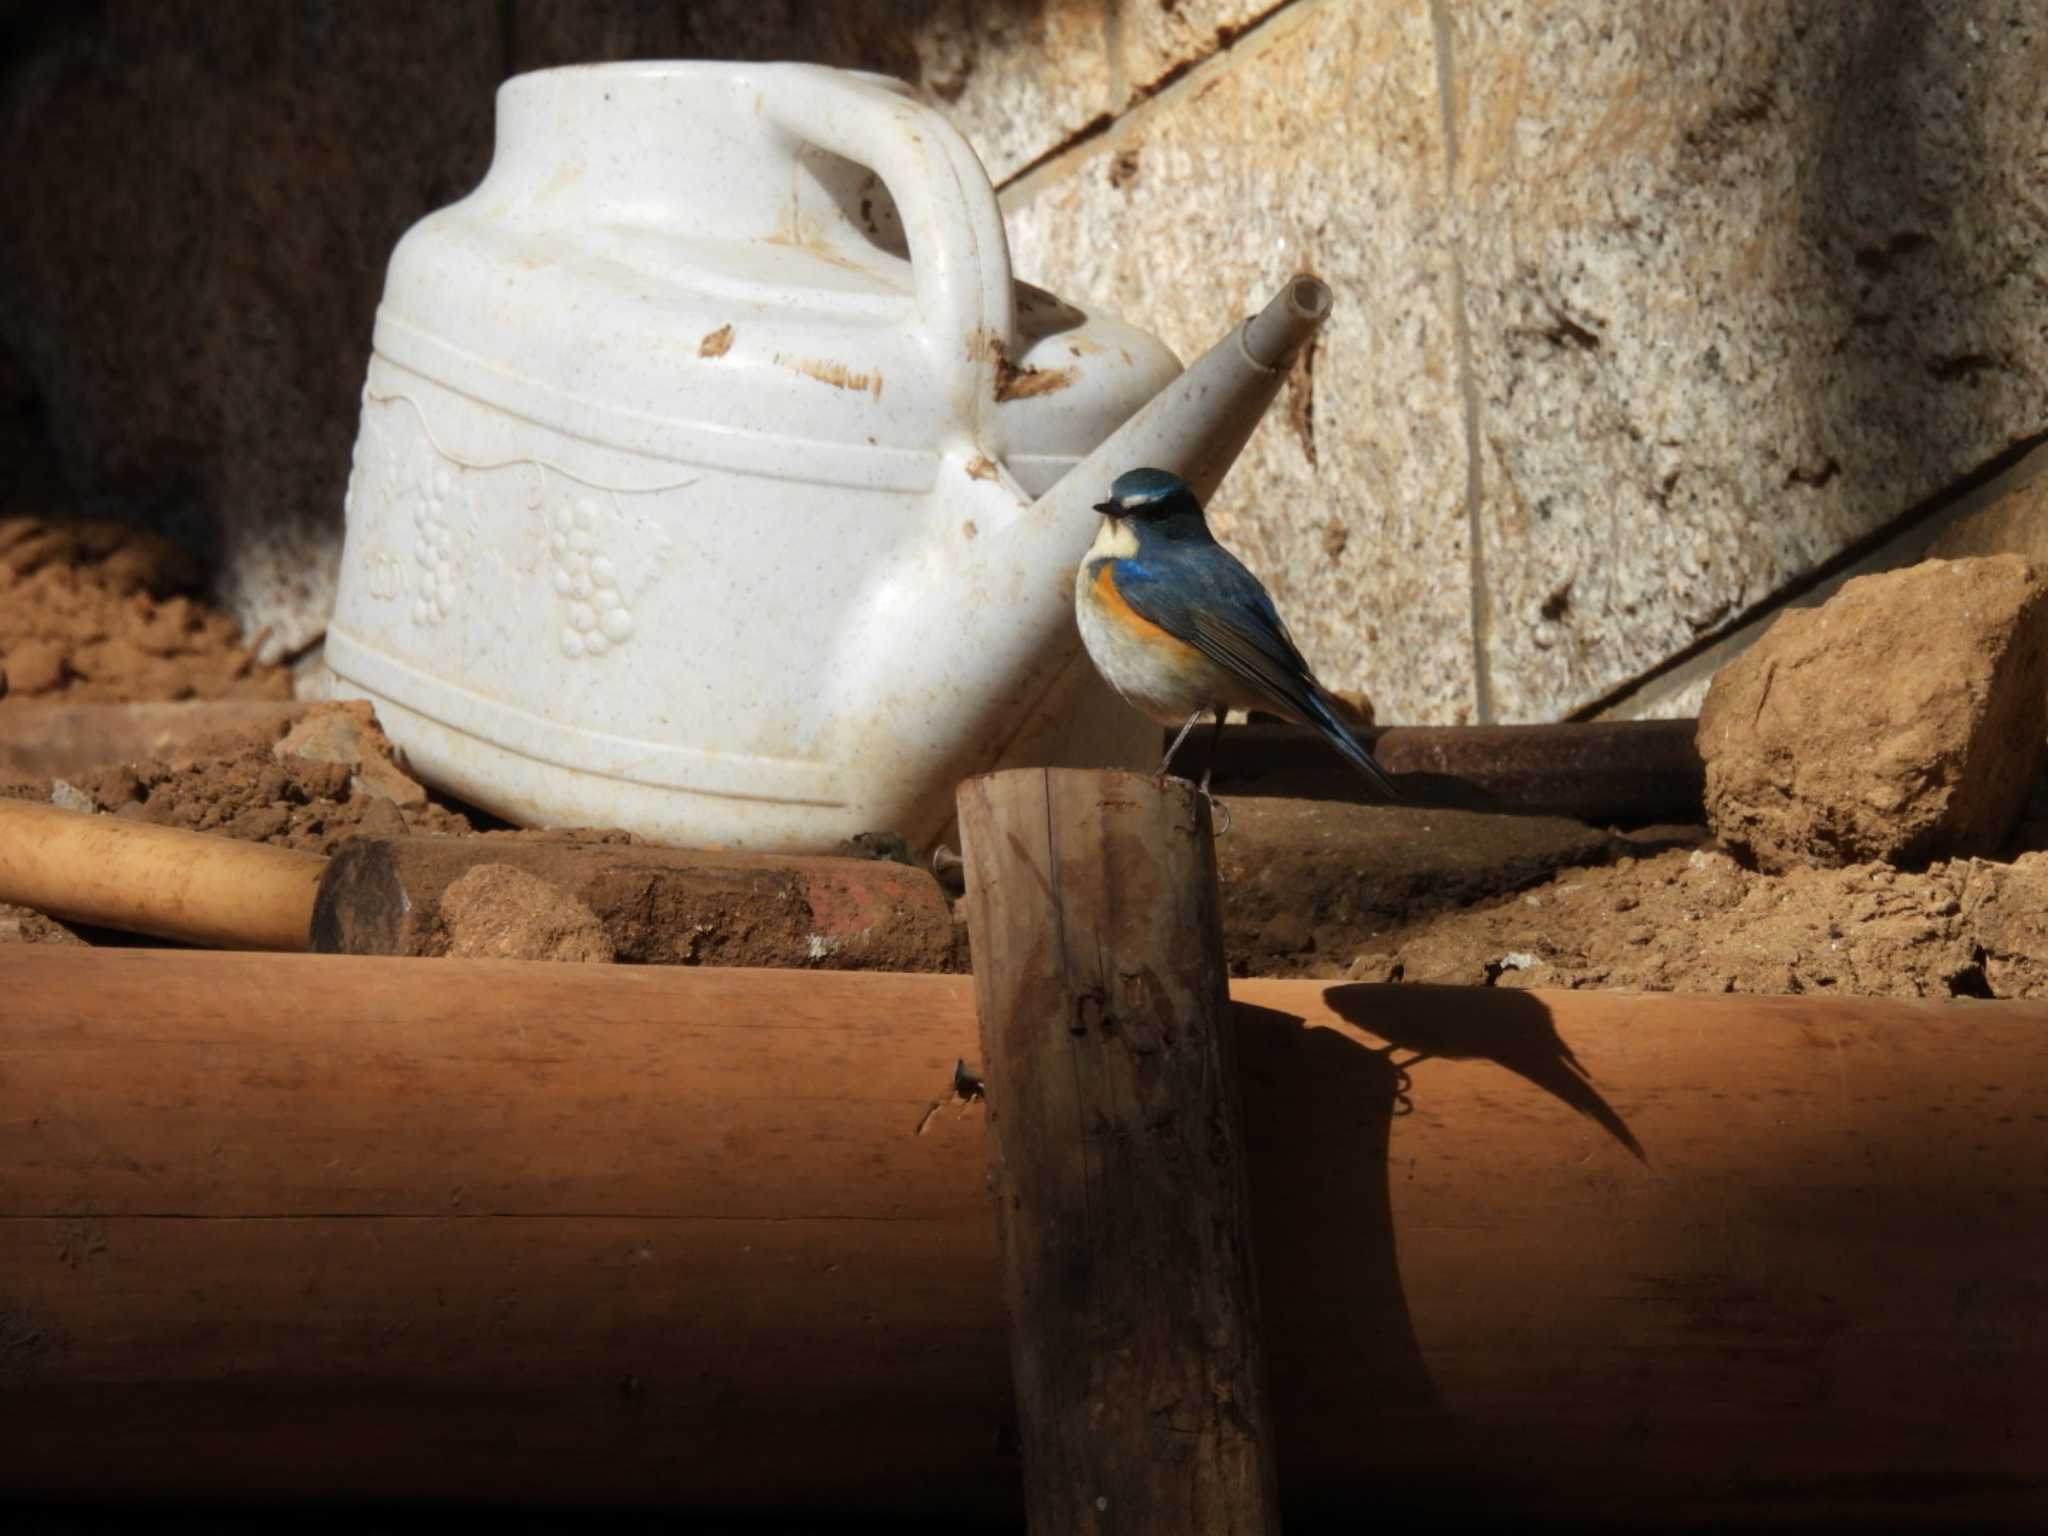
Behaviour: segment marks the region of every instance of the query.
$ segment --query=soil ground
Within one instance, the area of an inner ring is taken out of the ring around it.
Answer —
[[[1713,843],[1704,827],[1678,826],[1611,832],[1549,819],[1249,799],[1231,802],[1236,826],[1219,844],[1230,960],[1237,974],[1533,987],[1950,997],[2048,996],[2048,852],[2034,851],[2042,823],[2030,821],[2007,858],[1944,861],[1914,872],[1875,863],[1768,875],[1744,868]]]
[[[275,756],[272,748],[285,731],[280,726],[227,732],[168,758],[112,765],[67,780],[29,780],[0,787],[0,796],[41,799],[183,829],[221,833],[238,838],[330,856],[351,835],[463,834],[476,830],[472,816],[450,802],[432,798],[404,809],[361,783],[348,764]]]
[[[62,697],[82,702],[239,698],[282,699],[291,697],[290,673],[284,668],[259,664],[234,621],[199,597],[199,571],[186,555],[158,535],[121,522],[61,519],[14,513],[0,516],[0,708],[10,699]]]

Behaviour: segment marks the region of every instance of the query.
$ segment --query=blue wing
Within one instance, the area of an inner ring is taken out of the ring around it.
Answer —
[[[1125,558],[1116,562],[1116,588],[1138,615],[1191,645],[1262,694],[1276,712],[1314,728],[1361,771],[1384,798],[1399,799],[1393,784],[1341,721],[1285,627],[1261,582],[1228,551],[1212,542],[1195,550],[1181,549],[1168,561]]]

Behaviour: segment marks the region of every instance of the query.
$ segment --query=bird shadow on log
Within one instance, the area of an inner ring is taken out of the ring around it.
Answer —
[[[1490,1060],[1543,1090],[1600,1127],[1646,1167],[1647,1154],[1620,1114],[1605,1100],[1568,1044],[1558,1035],[1549,1008],[1535,995],[1508,988],[1488,991],[1484,1008],[1474,1009],[1462,1001],[1469,989],[1413,984],[1352,984],[1329,987],[1323,997],[1329,1007],[1350,1024],[1415,1055],[1399,1067],[1407,1093],[1409,1071],[1426,1059]]]
[[[1494,1512],[1502,1493],[1500,1427],[1468,1424],[1441,1399],[1421,1350],[1401,1276],[1393,1207],[1392,1127],[1427,1090],[1427,1074],[1410,1071],[1427,1057],[1491,1060],[1563,1101],[1647,1162],[1637,1138],[1590,1082],[1539,998],[1506,989],[1488,995],[1485,1009],[1455,1008],[1428,986],[1343,985],[1327,989],[1324,999],[1340,1017],[1387,1044],[1380,1048],[1286,1012],[1237,1003],[1234,1008],[1243,1121],[1277,1472],[1292,1529],[1352,1529],[1368,1513],[1381,1524],[1452,1506]],[[1361,1489],[1356,1499],[1307,1506],[1288,1489]]]

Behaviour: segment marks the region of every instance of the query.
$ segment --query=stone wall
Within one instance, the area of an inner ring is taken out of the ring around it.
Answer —
[[[956,118],[1003,187],[1019,275],[1149,326],[1190,357],[1296,267],[1313,267],[1337,289],[1338,312],[1217,500],[1218,527],[1267,578],[1329,683],[1372,693],[1384,719],[1547,719],[1583,708],[1730,628],[1828,558],[1892,524],[2048,427],[2048,24],[2036,0],[1736,0],[1710,7],[1635,0],[729,0],[439,0],[433,5],[110,0],[93,7],[0,10],[0,208],[0,374],[32,381],[76,488],[214,530],[227,595],[282,645],[313,638],[325,607],[371,312],[389,245],[419,213],[460,193],[485,165],[493,84],[513,69],[630,56],[788,57],[880,69],[912,79]]]

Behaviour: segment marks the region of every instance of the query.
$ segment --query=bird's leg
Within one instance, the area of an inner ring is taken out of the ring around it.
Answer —
[[[1221,838],[1231,830],[1232,820],[1228,807],[1212,794],[1210,787],[1226,719],[1226,710],[1221,704],[1214,706],[1215,726],[1210,736],[1208,759],[1197,791],[1210,801],[1213,816],[1221,820],[1214,834]]]
[[[1210,736],[1208,759],[1198,788],[1205,796],[1209,795],[1211,782],[1226,718],[1226,711],[1220,704],[1214,707],[1215,727]],[[1194,724],[1191,718],[1190,727]]]
[[[1165,780],[1174,757],[1201,716],[1205,712],[1205,708],[1197,708],[1188,718],[1167,750],[1157,775],[1161,783]]]

